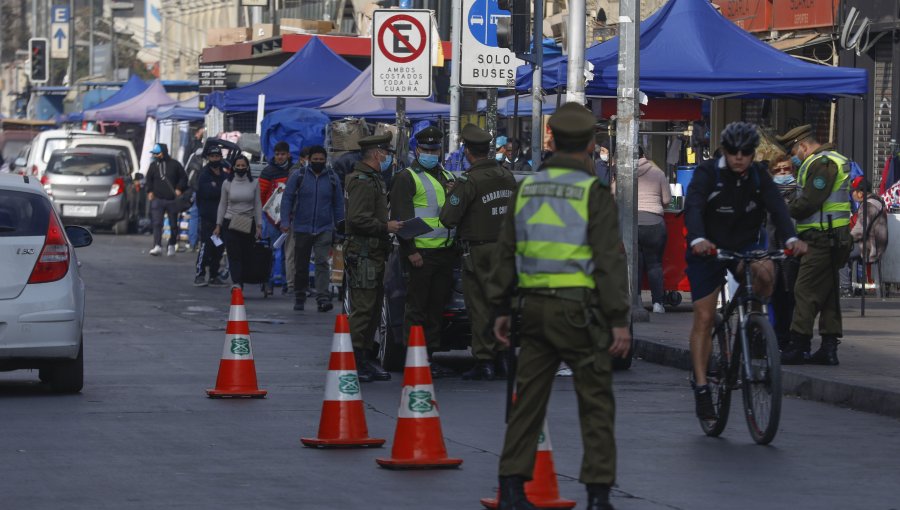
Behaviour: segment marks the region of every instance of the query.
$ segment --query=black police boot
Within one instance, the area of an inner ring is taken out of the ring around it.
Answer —
[[[489,360],[477,360],[474,366],[469,370],[462,374],[462,378],[465,380],[492,380],[494,376],[493,362]]]
[[[372,358],[367,361],[368,367],[373,376],[374,380],[383,381],[387,381],[391,380],[391,374],[383,368],[379,361],[375,358]]]
[[[296,296],[295,299],[295,304],[294,302],[293,310],[298,311],[303,311],[305,307],[305,302],[306,300],[305,296]]]
[[[588,484],[587,487],[588,497],[587,510],[614,510],[614,508],[609,501],[610,489],[608,485],[602,484]]]
[[[494,374],[495,378],[506,379],[509,373],[509,364],[506,351],[498,352],[497,356],[494,362]]]
[[[781,354],[781,365],[799,365],[808,362],[810,357],[809,353],[810,349],[810,337],[792,332],[790,341]]]
[[[374,380],[374,375],[369,364],[367,355],[364,351],[354,350],[354,354],[357,367],[357,374],[360,382],[370,382]]]
[[[498,510],[537,510],[537,508],[528,501],[525,495],[524,488],[525,479],[520,476],[499,476],[499,493]]]
[[[837,355],[837,347],[840,341],[837,337],[831,336],[823,336],[821,346],[809,359],[809,363],[814,364],[833,366],[839,365],[839,361]]]

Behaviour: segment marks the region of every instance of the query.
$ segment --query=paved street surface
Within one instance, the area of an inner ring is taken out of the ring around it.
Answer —
[[[317,432],[326,363],[332,338],[333,314],[291,311],[291,299],[279,295],[263,300],[257,288],[247,288],[246,297],[259,382],[269,393],[267,400],[210,400],[204,393],[215,381],[229,302],[228,288],[193,288],[193,253],[155,259],[146,255],[150,238],[100,235],[93,246],[78,251],[88,285],[88,314],[85,332],[86,385],[80,396],[54,396],[37,383],[37,373],[23,371],[0,374],[0,481],[3,509],[477,509],[479,498],[493,495],[502,436],[505,383],[437,380],[436,389],[449,453],[464,459],[462,469],[447,471],[392,472],[375,467],[374,457],[390,454],[401,380],[363,385],[370,434],[388,439],[386,449],[325,451],[302,448],[298,439]],[[900,508],[900,490],[897,486],[900,451],[899,420],[792,397],[785,400],[780,432],[771,447],[754,446],[736,406],[722,439],[705,438],[693,416],[693,402],[684,371],[638,361],[630,371],[616,374],[618,407],[619,483],[613,501],[619,510],[690,509],[850,509],[887,510]],[[577,480],[581,450],[572,380],[557,378],[549,418],[561,493],[585,506],[584,490]],[[852,368],[853,351],[869,348],[862,338],[842,359]],[[879,327],[887,331],[894,326],[885,321]]]

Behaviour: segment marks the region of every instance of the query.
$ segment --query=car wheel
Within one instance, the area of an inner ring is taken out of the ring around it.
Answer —
[[[50,385],[52,391],[59,393],[77,393],[81,391],[83,386],[83,340],[77,356],[74,360],[67,360],[55,363],[54,365],[41,369],[39,375],[40,379]]]
[[[112,230],[115,235],[124,235],[128,234],[130,221],[128,217],[127,217],[113,224]]]
[[[378,358],[385,370],[393,372],[400,372],[404,370],[406,354],[406,349],[403,343],[403,339],[396,337],[394,328],[391,325],[391,319],[389,305],[389,300],[386,295],[385,297],[382,309],[381,320],[378,328],[377,335],[379,342]]]

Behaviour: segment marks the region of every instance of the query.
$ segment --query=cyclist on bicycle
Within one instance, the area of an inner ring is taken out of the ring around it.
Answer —
[[[785,246],[797,255],[805,253],[806,245],[798,239],[787,207],[769,173],[753,159],[760,140],[756,125],[734,121],[721,132],[722,157],[702,162],[695,171],[687,194],[684,211],[688,246],[686,259],[693,304],[693,324],[690,336],[690,346],[695,380],[694,387],[697,417],[706,420],[716,419],[716,415],[707,381],[707,367],[711,349],[711,335],[715,322],[717,297],[725,281],[726,269],[736,275],[742,275],[736,264],[718,260],[711,255],[716,248],[741,252],[764,248],[766,244],[764,224],[767,212],[771,214],[779,237],[787,240]],[[771,260],[762,260],[752,264],[754,293],[761,297],[770,297],[774,282],[774,267]]]

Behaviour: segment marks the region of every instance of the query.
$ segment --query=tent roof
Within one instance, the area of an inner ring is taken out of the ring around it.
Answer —
[[[83,117],[87,120],[128,122],[141,123],[145,122],[148,108],[172,104],[177,102],[166,94],[163,85],[159,80],[154,80],[144,92],[121,103],[106,108],[86,110]]]
[[[832,67],[804,62],[778,50],[757,39],[717,12],[708,0],[671,0],[640,25],[640,90],[649,94],[681,93],[703,97],[742,96],[812,96],[829,97],[866,94],[868,73],[863,69]],[[616,95],[619,41],[617,37],[588,49],[584,57],[594,65],[594,78],[586,85],[587,95]],[[557,58],[546,63],[541,85],[549,90],[566,84],[566,58]],[[530,72],[520,68],[517,84],[520,91],[530,88]]]
[[[199,96],[192,97],[167,106],[161,106],[157,108],[149,108],[148,113],[154,116],[160,121],[165,120],[198,121],[204,119],[204,112],[199,109]]]
[[[148,88],[148,84],[143,81],[136,75],[131,75],[127,82],[122,85],[120,89],[103,101],[93,106],[91,109],[100,109],[119,104],[140,94]]]
[[[396,115],[396,99],[391,97],[373,97],[371,89],[371,66],[358,75],[354,81],[323,105],[320,109],[331,118],[354,117],[363,117],[367,119],[394,119]],[[406,117],[412,119],[420,119],[444,117],[449,116],[449,105],[430,101],[419,98],[406,98]]]
[[[214,107],[226,112],[235,112],[256,111],[260,93],[266,95],[265,110],[272,111],[290,107],[318,107],[331,98],[336,92],[345,88],[360,73],[357,69],[330,49],[317,37],[313,37],[304,48],[267,76],[253,83],[231,90],[216,92],[206,98],[207,110]]]

